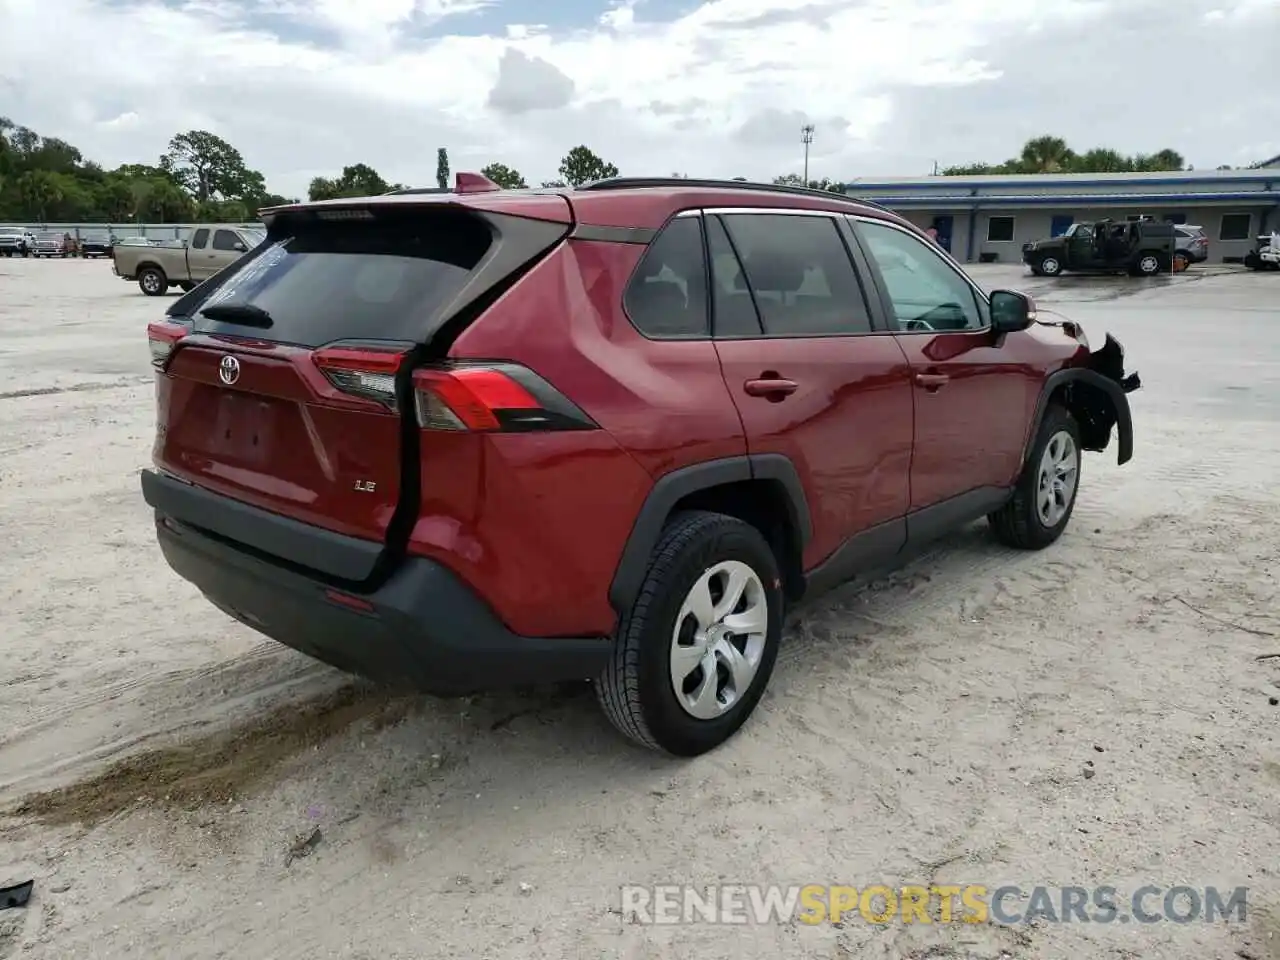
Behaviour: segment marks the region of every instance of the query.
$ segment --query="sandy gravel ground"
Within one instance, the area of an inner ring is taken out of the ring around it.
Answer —
[[[982,524],[953,536],[902,568],[845,588],[793,616],[772,686],[754,720],[724,749],[688,763],[633,750],[613,733],[583,689],[445,702],[368,690],[229,621],[166,569],[136,479],[149,457],[154,418],[143,326],[162,309],[99,262],[0,261],[0,810],[0,877],[36,878],[30,905],[0,912],[0,958],[579,958],[1168,958],[1280,960],[1280,657],[1280,606],[1280,278],[1218,269],[1163,281],[1031,279],[1006,266],[974,272],[986,284],[1031,288],[1046,306],[1121,338],[1148,386],[1135,396],[1136,460],[1121,469],[1111,454],[1086,457],[1081,498],[1069,531],[1050,551],[1027,556],[995,546]],[[621,883],[1067,884],[1250,887],[1245,923],[965,925],[640,925],[619,910]],[[319,827],[319,839],[290,861],[290,844]]]

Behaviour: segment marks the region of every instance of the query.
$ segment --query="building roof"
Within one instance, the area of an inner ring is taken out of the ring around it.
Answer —
[[[1074,173],[1052,174],[1011,174],[908,177],[861,177],[845,181],[845,188],[858,191],[891,189],[908,191],[943,186],[959,190],[1007,187],[1015,192],[1029,188],[1060,187],[1186,185],[1190,187],[1218,187],[1277,180],[1277,174],[1268,170],[1256,168],[1252,169],[1212,171],[1171,171],[1143,173]]]
[[[1037,206],[1071,208],[1087,207],[1156,207],[1193,203],[1204,206],[1225,203],[1238,205],[1273,204],[1280,206],[1280,192],[1256,191],[1137,193],[984,194],[966,193],[911,193],[906,191],[894,194],[879,191],[868,196],[876,202],[894,210],[902,208],[961,208],[1022,207]]]

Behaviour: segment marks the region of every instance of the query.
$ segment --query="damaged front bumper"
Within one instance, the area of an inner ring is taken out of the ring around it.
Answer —
[[[1116,431],[1118,443],[1117,462],[1122,465],[1132,458],[1133,434],[1128,395],[1142,387],[1138,372],[1126,374],[1124,370],[1124,350],[1120,343],[1108,333],[1102,347],[1091,352],[1084,367],[1073,371],[1074,375],[1066,386],[1069,396],[1069,405],[1079,422],[1082,445],[1088,451],[1103,451],[1108,447],[1113,426]]]

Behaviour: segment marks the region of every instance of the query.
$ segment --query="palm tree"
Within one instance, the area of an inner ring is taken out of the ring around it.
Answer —
[[[1020,158],[1021,164],[1027,173],[1058,173],[1066,171],[1075,157],[1064,139],[1052,136],[1041,136],[1030,140],[1024,146]]]

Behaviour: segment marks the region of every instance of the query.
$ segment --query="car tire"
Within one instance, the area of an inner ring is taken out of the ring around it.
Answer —
[[[663,531],[636,601],[619,623],[612,660],[595,683],[597,698],[606,716],[621,733],[642,746],[681,757],[698,756],[725,742],[741,727],[757,705],[772,673],[781,637],[784,601],[778,563],[767,541],[755,527],[727,515],[700,511],[677,514]],[[720,609],[732,583],[741,584],[737,613]],[[737,627],[754,629],[736,634],[723,633],[725,619],[738,616]]]
[[[1039,275],[1054,277],[1062,273],[1062,267],[1061,262],[1057,257],[1043,257],[1038,264]]]
[[[1139,256],[1134,265],[1134,271],[1137,275],[1150,277],[1159,274],[1162,268],[1161,258],[1158,254],[1151,252],[1143,252]]]
[[[988,520],[997,540],[1016,549],[1037,550],[1048,546],[1057,540],[1069,522],[1078,493],[1082,458],[1079,427],[1071,413],[1059,404],[1051,404],[1047,410],[1038,430],[1033,447],[1009,501],[1000,509],[990,514]]]
[[[189,292],[195,288],[196,284],[191,282],[180,282],[178,285],[180,290],[185,293]]]
[[[142,292],[149,296],[160,296],[166,294],[168,287],[167,277],[159,267],[145,267],[138,272],[137,281]]]

